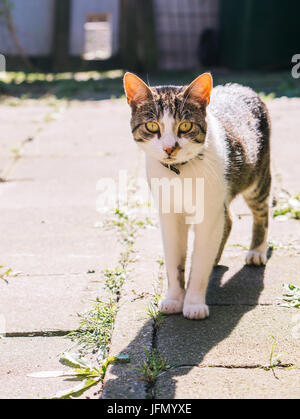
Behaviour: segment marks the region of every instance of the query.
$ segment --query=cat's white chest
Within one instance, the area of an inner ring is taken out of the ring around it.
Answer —
[[[146,155],[147,179],[153,195],[155,202],[158,207],[161,214],[172,213],[180,213],[186,217],[187,224],[196,224],[203,223],[208,217],[212,217],[214,213],[224,206],[226,199],[226,193],[227,187],[224,172],[224,163],[221,157],[216,156],[212,157],[207,153],[203,160],[198,159],[194,159],[186,164],[177,166],[180,173],[178,175],[170,169],[165,167],[158,161]],[[161,190],[158,193],[157,189]]]

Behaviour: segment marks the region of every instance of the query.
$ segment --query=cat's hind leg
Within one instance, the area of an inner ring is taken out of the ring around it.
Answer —
[[[228,208],[225,205],[224,209],[225,223],[224,227],[224,231],[222,241],[219,248],[217,256],[215,262],[215,266],[217,266],[221,257],[226,243],[228,238],[231,231],[232,225],[232,221],[230,213]]]
[[[249,251],[246,256],[246,264],[251,265],[265,265],[267,261],[267,248],[268,250],[267,239],[269,211],[268,201],[270,190],[271,178],[268,172],[264,182],[260,182],[256,187],[243,194],[244,198],[250,209],[253,215],[252,239]]]

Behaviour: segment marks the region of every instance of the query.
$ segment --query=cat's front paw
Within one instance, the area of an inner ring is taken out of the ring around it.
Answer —
[[[245,260],[247,265],[254,265],[258,266],[262,265],[266,265],[267,261],[267,256],[265,251],[257,250],[253,249],[255,250],[249,250],[247,253],[246,258]]]
[[[204,319],[209,316],[209,309],[207,305],[205,304],[184,304],[183,313],[184,317],[188,318],[189,319],[196,319],[194,320]]]
[[[172,314],[181,313],[183,308],[183,300],[172,299],[170,298],[166,298],[162,300],[161,300],[159,304],[159,311],[166,314]]]

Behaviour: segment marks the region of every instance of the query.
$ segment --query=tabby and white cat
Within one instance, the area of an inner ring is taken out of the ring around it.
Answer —
[[[134,139],[146,154],[146,166],[149,185],[152,178],[179,178],[182,182],[188,178],[204,178],[204,217],[202,222],[194,225],[194,244],[188,285],[185,290],[185,265],[187,249],[188,226],[185,213],[178,213],[173,209],[167,214],[161,211],[160,217],[168,280],[168,293],[160,304],[160,311],[166,313],[177,313],[182,312],[185,317],[191,319],[203,319],[209,315],[209,309],[205,301],[208,282],[214,265],[218,263],[230,231],[232,223],[228,207],[235,196],[241,192],[253,215],[252,243],[246,257],[246,263],[257,265],[265,264],[267,260],[268,201],[271,180],[270,169],[270,123],[266,107],[254,91],[249,88],[236,84],[230,84],[212,89],[212,76],[207,72],[198,77],[188,86],[168,86],[150,87],[134,74],[126,73],[124,77],[125,92],[132,111],[131,126]]]

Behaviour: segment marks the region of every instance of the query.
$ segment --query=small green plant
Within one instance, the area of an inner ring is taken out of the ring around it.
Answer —
[[[92,366],[85,362],[82,358],[70,353],[65,353],[60,359],[60,363],[73,369],[71,372],[65,371],[45,371],[28,374],[27,376],[35,378],[46,378],[61,377],[69,380],[82,381],[79,385],[60,392],[49,398],[52,399],[70,399],[79,397],[87,390],[102,381],[105,375],[108,365],[112,363],[126,363],[130,362],[129,357],[121,354],[117,356],[108,357],[108,358],[104,360],[99,368]]]
[[[128,273],[125,268],[123,268],[119,266],[116,267],[111,269],[106,269],[101,272],[103,273],[105,280],[105,287],[113,293],[115,294],[115,293],[119,292],[124,282],[127,278],[128,277]]]
[[[124,208],[120,209],[121,208],[115,208],[112,215],[105,221],[104,226],[109,228],[114,227],[118,227],[118,233],[122,239],[122,240],[131,245],[135,242],[135,238],[137,233],[140,228],[145,228],[149,226],[153,226],[151,221],[147,216],[143,219],[138,219],[130,214],[129,210]]]
[[[290,363],[286,364],[282,363],[281,358],[283,356],[287,354],[283,353],[275,353],[275,349],[277,342],[274,336],[272,334],[271,336],[272,340],[273,340],[269,357],[269,364],[265,366],[264,365],[264,370],[269,371],[271,370],[275,378],[278,379],[278,378],[275,373],[275,369],[278,368],[290,369],[294,368],[294,365]]]
[[[248,247],[247,246],[240,243],[234,243],[232,244],[228,244],[228,247],[239,247],[245,250],[248,250]]]
[[[148,307],[147,312],[148,316],[154,321],[154,325],[156,329],[157,328],[161,325],[164,320],[164,314],[159,311],[157,304],[153,301],[152,300]]]
[[[156,280],[156,282],[153,288],[154,289],[152,294],[151,295],[151,301],[149,305],[148,304],[147,312],[148,316],[154,321],[154,326],[157,330],[158,329],[164,320],[164,314],[159,311],[159,303],[162,297],[161,293],[163,277],[164,261],[161,257],[155,261],[158,263],[158,274]]]
[[[156,379],[162,372],[166,371],[171,368],[167,360],[162,356],[158,350],[154,348],[149,351],[145,348],[144,349],[146,360],[143,361],[141,366],[136,368],[138,371],[142,373],[143,377],[146,381],[150,383],[154,383]]]
[[[269,363],[269,368],[272,369],[282,364],[280,359],[282,355],[281,353],[275,353],[275,349],[277,342],[274,336],[272,334],[271,336],[273,340],[273,341],[270,354]]]
[[[20,274],[17,272],[12,272],[14,271],[10,268],[6,268],[4,265],[0,265],[0,279],[1,279],[8,284],[9,279],[14,278]]]
[[[287,194],[283,194],[280,198],[278,205],[273,211],[273,218],[276,218],[281,217],[278,219],[284,220],[288,218],[296,219],[299,220],[300,218],[300,194],[299,192],[296,196],[292,197],[291,197]]]
[[[292,241],[294,242],[290,242],[284,243],[272,240],[268,244],[270,249],[275,250],[295,251],[298,252],[300,251],[300,245],[296,243],[299,241],[297,240]]]
[[[283,287],[285,292],[281,298],[284,302],[280,304],[280,306],[290,308],[295,308],[299,309],[300,307],[300,288],[294,285],[290,284],[283,284]]]
[[[80,322],[79,329],[68,334],[67,337],[76,342],[84,348],[87,349],[99,350],[100,348],[105,357],[110,343],[114,325],[115,318],[117,310],[116,304],[112,299],[108,302],[96,301],[91,310],[84,314],[80,314]]]
[[[163,267],[164,265],[164,259],[161,257],[156,260],[156,261],[160,267]]]

